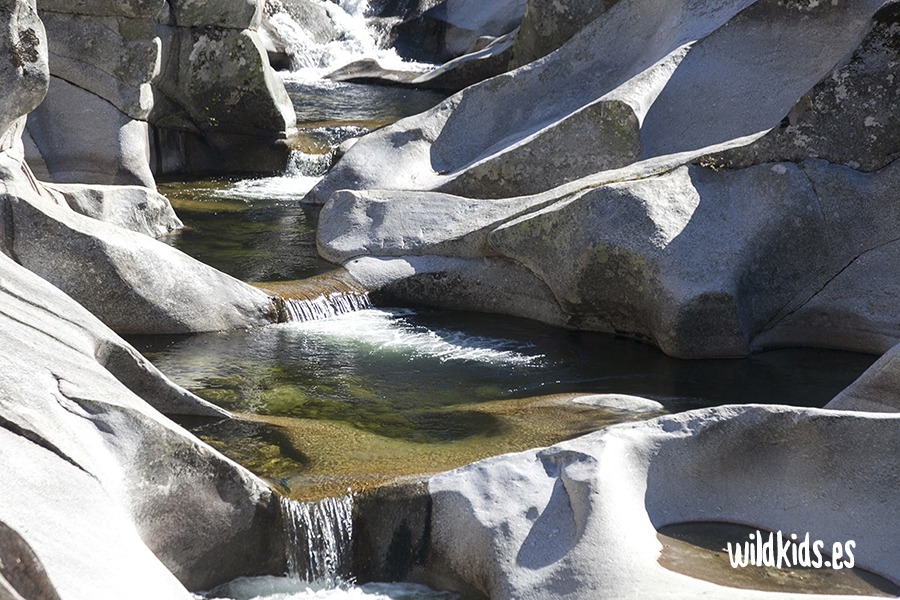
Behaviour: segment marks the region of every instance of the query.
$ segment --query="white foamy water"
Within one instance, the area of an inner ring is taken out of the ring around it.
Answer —
[[[320,338],[327,345],[346,343],[355,347],[369,348],[372,353],[406,354],[412,357],[432,357],[443,361],[470,361],[501,365],[539,365],[544,357],[540,354],[529,353],[531,347],[524,343],[509,340],[470,335],[458,331],[431,329],[411,323],[403,317],[414,314],[410,311],[371,309],[339,315],[329,319],[299,323],[290,323],[278,326],[293,329],[307,336]]]
[[[236,197],[247,200],[295,200],[303,196],[318,183],[331,164],[331,154],[309,154],[294,150],[291,154],[288,166],[284,174],[276,176],[240,180],[226,189],[214,191],[214,194],[223,197]]]
[[[295,578],[281,577],[255,577],[238,579],[204,596],[195,596],[200,600],[363,600],[455,600],[459,596],[453,592],[438,591],[423,585],[403,583],[371,583],[359,586],[349,585],[336,586],[322,583],[310,584]]]
[[[307,82],[317,81],[341,67],[361,59],[375,59],[383,67],[389,69],[424,71],[435,66],[405,61],[391,48],[382,48],[379,43],[378,35],[369,25],[366,15],[369,8],[367,0],[319,0],[331,19],[338,34],[336,39],[323,45],[315,42],[306,30],[285,12],[276,13],[269,20],[287,44],[292,63],[292,72],[283,76],[288,80]]]
[[[310,300],[296,299],[285,299],[285,308],[293,321],[304,322],[327,319],[353,312],[373,308],[367,294],[337,292],[326,295],[322,295]]]

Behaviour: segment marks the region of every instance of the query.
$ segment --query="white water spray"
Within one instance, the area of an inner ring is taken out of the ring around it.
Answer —
[[[292,72],[284,77],[297,82],[315,82],[343,66],[362,59],[374,59],[386,69],[415,70],[425,70],[434,66],[405,61],[391,48],[382,48],[378,33],[372,28],[368,17],[369,5],[367,0],[317,0],[329,16],[337,33],[336,39],[323,44],[316,42],[307,30],[286,12],[278,12],[269,18],[270,24],[285,42],[292,64]]]
[[[323,320],[357,311],[373,308],[366,293],[337,292],[326,295],[321,295],[312,299],[297,299],[291,298],[285,299],[285,308],[292,321],[306,322]]]

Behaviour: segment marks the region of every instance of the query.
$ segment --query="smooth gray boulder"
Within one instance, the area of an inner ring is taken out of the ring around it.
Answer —
[[[27,156],[28,161],[40,160],[46,167],[53,181],[60,183],[82,183],[108,185],[138,185],[155,189],[155,182],[150,166],[149,128],[146,121],[131,118],[106,100],[80,87],[54,76],[45,99],[28,117],[28,130],[40,154],[36,156]]]
[[[202,414],[221,417],[223,412],[169,382],[136,352],[76,302],[4,255],[0,255],[0,346],[13,350],[0,355],[0,442],[5,485],[0,486],[0,521],[19,532],[38,558],[62,598],[121,598],[124,590],[130,598],[192,598],[185,588],[206,589],[238,576],[283,571],[284,565],[277,500],[263,483],[168,420],[148,404],[175,414]]]
[[[70,184],[44,184],[43,188],[48,194],[60,197],[71,209],[80,214],[124,228],[154,237],[166,235],[182,228],[183,224],[175,213],[168,199],[155,191],[142,186],[113,186]]]
[[[381,520],[388,525],[379,542],[396,549],[395,565],[407,558],[400,550],[399,539],[413,552],[407,577],[493,599],[516,598],[769,598],[760,591],[726,587],[671,571],[658,561],[662,547],[656,531],[667,525],[704,521],[735,523],[823,540],[829,550],[833,542],[856,541],[855,565],[898,583],[900,576],[896,559],[900,543],[884,525],[896,513],[900,476],[895,459],[900,422],[898,417],[779,406],[746,405],[697,410],[638,423],[619,425],[555,446],[492,458],[428,479],[425,501],[396,494],[384,498]],[[782,598],[846,598],[853,597],[779,593]]]
[[[4,215],[7,228],[0,238],[7,253],[20,263],[67,293],[119,333],[186,333],[194,331],[213,331],[265,324],[274,321],[275,309],[271,298],[261,291],[217,271],[150,237],[84,216],[38,193],[11,173],[14,166],[4,172],[5,191],[0,200],[0,210]]]
[[[887,352],[856,381],[838,395],[825,406],[830,409],[895,413],[900,412],[900,344]]]
[[[900,324],[896,310],[896,259],[899,216],[892,191],[898,184],[900,163],[869,175],[816,160],[800,164],[782,163],[718,172],[698,166],[629,168],[545,194],[515,199],[478,200],[425,192],[338,192],[322,210],[318,235],[319,252],[331,261],[346,263],[359,281],[405,299],[452,306],[457,293],[440,278],[423,275],[459,260],[509,270],[522,289],[545,299],[522,311],[522,302],[482,303],[482,307],[578,328],[630,334],[653,342],[670,355],[685,357],[740,356],[762,348],[803,345],[882,353],[900,341]],[[482,280],[478,288],[487,297],[508,289],[503,277]],[[389,264],[408,264],[410,268],[387,269]],[[478,304],[462,293],[467,307]],[[527,270],[527,281],[514,275]]]
[[[337,189],[380,189],[435,190],[479,198],[511,197],[541,192],[599,171],[621,167],[645,158],[696,150],[767,131],[778,124],[796,102],[857,47],[882,2],[819,4],[805,8],[773,0],[708,0],[703,2],[624,0],[590,24],[551,56],[464,90],[428,112],[401,121],[362,139],[308,195],[308,201],[323,203]]]
[[[164,3],[160,1],[111,3],[99,0],[89,2],[81,1],[64,5],[51,2],[49,6],[41,5],[41,11],[46,17],[47,37],[43,38],[49,46],[49,66],[52,79],[47,99],[29,118],[28,160],[35,165],[38,173],[52,182],[141,185],[154,189],[155,183],[150,167],[150,139],[147,121],[153,102],[150,82],[160,71],[160,44],[151,20]]]
[[[557,49],[588,24],[602,15],[620,0],[529,0],[515,42],[512,54],[511,67],[516,68],[538,59]]]
[[[250,22],[246,22],[243,29],[230,26],[178,26],[177,19],[157,25],[157,30],[162,41],[162,68],[160,76],[154,81],[155,104],[150,119],[154,127],[154,164],[158,173],[204,171],[246,172],[281,171],[286,165],[290,149],[286,141],[295,131],[296,115],[282,81],[270,66],[264,44]]]
[[[359,139],[306,199],[316,202],[328,200],[320,216],[319,251],[330,260],[427,257],[435,265],[444,257],[526,268],[550,293],[549,300],[528,313],[546,322],[636,336],[680,357],[740,356],[766,348],[804,345],[881,353],[900,342],[900,321],[895,310],[898,218],[894,193],[899,172],[890,131],[870,147],[862,139],[866,110],[890,110],[892,67],[900,57],[886,38],[896,4],[800,4],[769,1],[642,4],[636,0],[621,0],[549,57],[472,87],[430,110]],[[785,113],[804,115],[812,128],[821,112],[822,137],[834,131],[846,111],[845,156],[868,157],[872,171],[817,159],[816,145],[803,146],[786,161],[730,166],[722,158],[758,147],[762,150]],[[389,290],[402,289],[404,299],[431,302],[437,296],[424,276],[404,288],[402,268],[393,279],[377,276]],[[806,94],[824,98],[839,80],[852,100],[805,114]],[[617,60],[602,62],[596,44],[615,44]],[[862,90],[874,86],[870,105]],[[452,291],[439,303],[452,306]],[[380,264],[369,259],[357,271]],[[766,61],[753,54],[771,52]]]
[[[160,70],[160,42],[150,19],[79,15],[43,11],[42,17],[47,33],[51,71],[53,75],[108,101],[128,117],[145,121],[152,107],[153,98],[150,82]],[[61,118],[68,116],[62,113]]]
[[[22,14],[11,15],[9,22],[30,31],[36,43],[33,48],[17,43],[28,60],[13,69],[0,68],[11,102],[5,107],[0,155],[0,222],[0,251],[71,295],[119,332],[138,333],[181,333],[218,330],[270,323],[277,317],[274,302],[266,294],[209,267],[141,233],[155,235],[178,224],[168,205],[158,194],[142,194],[127,189],[63,187],[47,190],[23,163],[25,146],[21,140],[25,114],[35,109],[48,85],[48,64],[42,28],[32,5],[16,4]],[[75,127],[88,127],[99,117],[112,119],[112,135],[120,135],[135,123],[146,136],[147,123],[128,119],[113,106],[94,95],[55,77],[52,84],[64,94],[51,96],[37,110],[47,110],[48,123],[53,120],[55,102],[61,102],[65,109],[87,110],[85,122],[66,124]],[[102,155],[108,150],[101,137],[84,149],[97,168],[109,167],[106,177],[117,172],[115,164],[103,164]],[[79,106],[78,102],[91,97],[109,108],[109,114],[94,114],[91,102]],[[135,164],[147,169],[146,156],[135,158]],[[128,231],[115,225],[116,221],[137,231]],[[58,174],[61,164],[47,164]],[[70,202],[87,215],[78,213],[69,206]],[[89,154],[97,146],[101,156]],[[115,121],[116,115],[128,122]]]

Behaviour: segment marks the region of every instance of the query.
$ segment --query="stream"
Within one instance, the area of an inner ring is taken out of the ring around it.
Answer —
[[[185,423],[196,435],[262,477],[287,496],[300,525],[286,534],[305,557],[322,556],[323,563],[301,568],[304,559],[293,557],[290,577],[243,578],[207,594],[208,598],[295,600],[302,598],[452,598],[452,594],[409,584],[348,585],[353,575],[339,572],[341,550],[314,544],[298,530],[318,532],[313,538],[349,540],[347,505],[337,498],[400,478],[448,470],[491,455],[548,445],[616,423],[660,414],[596,407],[575,398],[605,393],[641,396],[658,401],[669,412],[733,403],[773,403],[820,407],[867,369],[876,357],[842,352],[806,349],[770,351],[739,360],[679,361],[637,341],[605,334],[568,331],[517,318],[414,307],[375,306],[320,320],[286,323],[253,330],[183,336],[130,337],[130,341],[172,380],[237,415],[233,421]],[[164,241],[205,262],[250,283],[295,281],[329,272],[336,267],[318,257],[314,240],[318,209],[298,201],[329,168],[333,151],[343,141],[432,106],[444,97],[431,92],[327,82],[319,79],[327,68],[361,50],[343,46],[283,77],[297,111],[299,136],[288,171],[279,176],[246,179],[228,178],[160,182],[159,188],[170,200],[187,228]]]

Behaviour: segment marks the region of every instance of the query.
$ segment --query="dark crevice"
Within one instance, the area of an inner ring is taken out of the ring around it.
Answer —
[[[94,479],[96,479],[96,477],[50,442],[34,431],[30,430],[0,416],[0,426],[10,432],[27,440],[52,453],[69,464],[75,467]]]
[[[900,238],[895,238],[866,249],[861,252],[848,261],[839,271],[829,278],[799,306],[767,324],[757,335],[761,334],[775,328],[778,324],[801,310],[821,293],[835,280],[854,264],[863,256],[868,253],[879,249],[894,243],[900,242]]]
[[[5,254],[18,264],[22,264],[15,250],[15,227],[14,216],[8,192],[6,192],[7,198],[2,208],[3,218],[2,226],[3,230],[2,234],[5,248]]]

